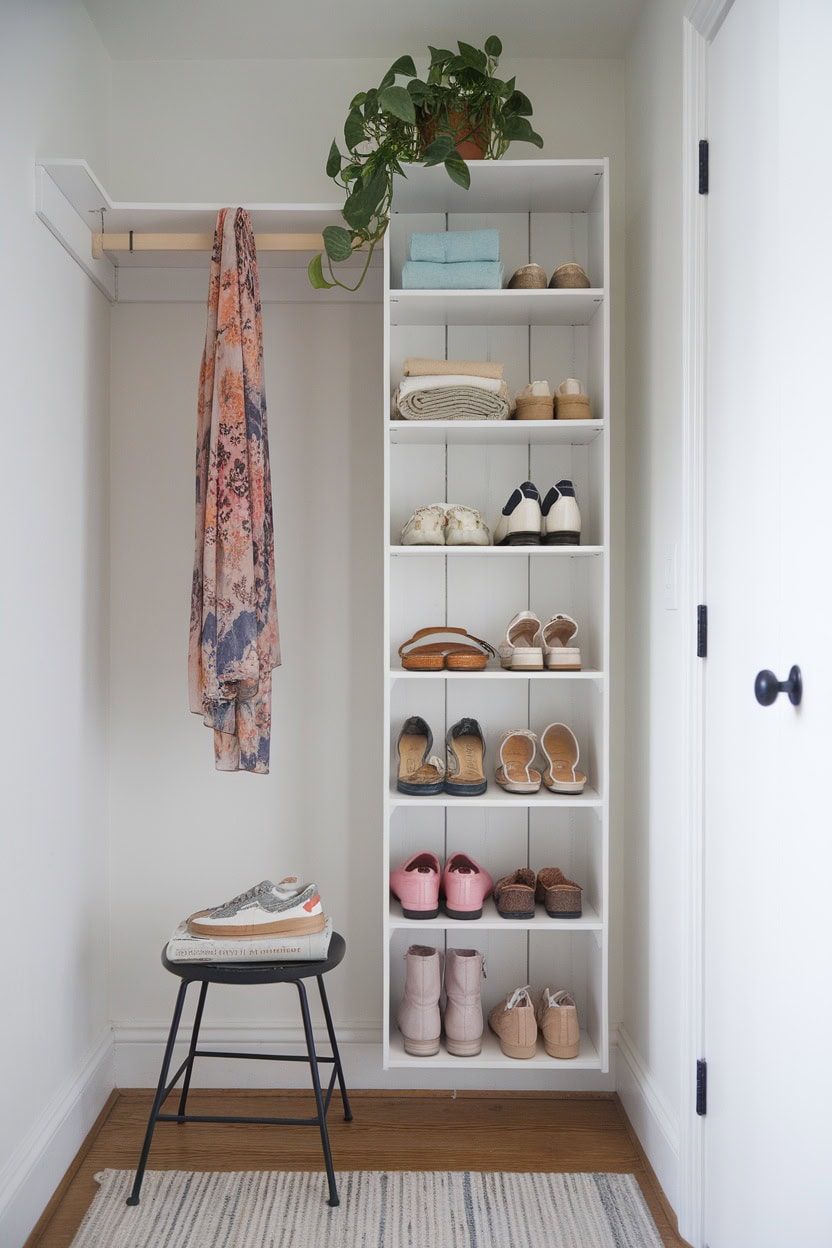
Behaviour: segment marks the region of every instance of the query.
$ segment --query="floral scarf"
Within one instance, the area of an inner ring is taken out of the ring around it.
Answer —
[[[263,362],[261,305],[254,236],[249,216],[243,209],[222,209],[218,215],[211,262],[206,341],[200,370],[196,462],[196,530],[189,641],[189,688],[191,712],[203,715],[205,725],[213,728],[216,770],[268,773],[271,723],[271,670],[281,662],[275,590],[274,542]]]

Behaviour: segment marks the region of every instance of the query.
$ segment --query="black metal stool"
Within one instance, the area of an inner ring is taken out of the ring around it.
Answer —
[[[339,1203],[326,1122],[326,1115],[337,1077],[346,1121],[353,1120],[324,983],[323,976],[342,962],[346,947],[343,936],[333,931],[326,960],[311,962],[186,963],[169,961],[163,949],[162,963],[166,970],[181,978],[158,1084],[128,1205],[137,1205],[155,1126],[158,1121],[273,1124],[278,1125],[317,1125],[320,1131],[329,1189],[328,1205],[336,1207]],[[185,1110],[195,1057],[214,1057],[307,1062],[310,1068],[318,1115],[312,1118],[290,1118],[186,1115]],[[298,991],[307,1049],[306,1055],[240,1053],[197,1049],[197,1043],[209,983],[240,985],[294,983]],[[191,982],[200,982],[201,986],[188,1055],[169,1082],[168,1075],[187,990]],[[311,977],[317,979],[332,1055],[320,1057],[316,1052],[304,979]],[[160,1113],[162,1106],[184,1071],[184,1079],[177,1114]],[[319,1069],[320,1063],[331,1063],[333,1067],[325,1095],[322,1091]]]

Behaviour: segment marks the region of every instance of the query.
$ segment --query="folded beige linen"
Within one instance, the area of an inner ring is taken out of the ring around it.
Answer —
[[[407,420],[504,420],[509,418],[511,409],[506,385],[502,383],[500,392],[495,393],[473,386],[449,386],[445,388],[416,390],[401,396],[398,389],[393,393],[392,408],[392,417]]]
[[[504,365],[500,363],[481,361],[450,360],[409,357],[404,360],[402,376],[409,377],[452,374],[485,377],[499,380],[503,378]]]

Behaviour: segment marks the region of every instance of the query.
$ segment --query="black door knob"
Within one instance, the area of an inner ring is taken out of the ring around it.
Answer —
[[[790,670],[788,679],[781,683],[771,670],[762,670],[756,675],[754,690],[757,701],[764,706],[769,706],[776,700],[780,692],[786,692],[791,703],[795,706],[800,704],[802,696],[802,678],[800,668],[795,665]]]

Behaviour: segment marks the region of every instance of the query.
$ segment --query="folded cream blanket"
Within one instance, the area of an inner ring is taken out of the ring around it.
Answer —
[[[449,374],[443,375],[427,375],[416,377],[404,377],[399,386],[399,394],[400,398],[419,390],[431,390],[461,386],[472,387],[498,394],[505,390],[506,383],[495,378]]]
[[[399,388],[393,394],[392,411],[393,417],[405,420],[500,420],[509,419],[510,405],[506,384],[501,382],[501,391],[494,393],[476,386],[456,385],[431,389],[417,389],[401,396]]]
[[[503,379],[504,364],[482,361],[449,360],[409,357],[404,360],[403,375],[409,377],[450,374]]]

